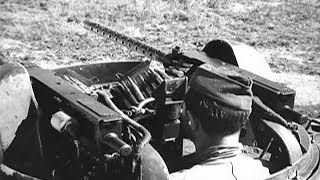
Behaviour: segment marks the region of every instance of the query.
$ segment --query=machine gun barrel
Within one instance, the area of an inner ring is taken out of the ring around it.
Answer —
[[[166,53],[154,48],[139,41],[119,33],[111,29],[94,22],[87,20],[85,21],[84,22],[84,28],[93,32],[99,35],[114,41],[115,42],[125,46],[130,49],[138,52],[150,58],[160,61],[160,62],[169,63],[169,60]]]

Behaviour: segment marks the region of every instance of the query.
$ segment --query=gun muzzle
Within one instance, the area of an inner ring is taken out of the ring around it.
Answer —
[[[111,132],[111,133],[106,134],[103,139],[102,142],[110,147],[116,151],[122,156],[129,156],[131,154],[132,150],[131,146],[129,145],[118,137],[116,133]]]

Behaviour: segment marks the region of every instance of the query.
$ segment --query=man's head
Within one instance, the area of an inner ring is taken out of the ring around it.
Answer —
[[[252,97],[252,93],[251,89],[252,85],[252,79],[237,72],[226,68],[217,68],[206,64],[199,67],[195,72],[189,83],[190,88],[185,98],[185,103],[184,112],[182,118],[184,128],[186,131],[186,135],[192,139],[195,129],[200,125],[202,130],[210,137],[220,136],[221,137],[236,133],[245,125],[251,112]]]

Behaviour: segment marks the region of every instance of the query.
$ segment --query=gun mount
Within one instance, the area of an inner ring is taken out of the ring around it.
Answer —
[[[165,53],[150,46],[112,30],[111,29],[91,21],[84,21],[84,27],[89,30],[105,38],[125,46],[130,49],[138,52],[152,59],[159,61],[164,64],[168,73],[175,76],[184,76],[191,77],[193,72],[196,68],[198,66],[204,63],[207,63],[217,67],[223,66],[249,76],[254,80],[253,88],[254,94],[260,98],[263,103],[275,110],[282,116],[299,122],[306,123],[304,115],[291,111],[294,105],[295,91],[287,87],[264,78],[243,69],[241,69],[233,65],[214,56],[214,55],[219,53],[219,57],[223,56],[220,52],[216,52],[220,49],[214,49],[214,47],[206,46],[203,51],[188,51],[184,52],[178,47],[173,48],[171,53]],[[233,53],[231,48],[230,52]],[[224,56],[230,56],[229,54]]]
[[[256,97],[253,104],[253,111],[248,125],[243,131],[241,140],[248,148],[250,155],[261,159],[270,170],[271,174],[270,179],[316,179],[320,177],[319,163],[320,159],[319,136],[316,129],[319,125],[318,121],[307,117],[293,110],[295,93],[293,90],[237,67],[213,56],[215,49],[209,49],[210,53],[202,51],[195,51],[183,52],[178,48],[174,48],[171,53],[165,53],[105,27],[93,22],[84,21],[85,28],[143,54],[150,58],[161,62],[165,68],[154,67],[151,61],[129,61],[98,63],[47,70],[34,66],[25,65],[30,75],[35,96],[39,105],[39,113],[37,118],[31,122],[35,134],[26,138],[19,139],[25,132],[17,136],[17,142],[25,141],[31,147],[26,147],[27,151],[23,151],[19,146],[14,146],[4,153],[4,163],[1,167],[2,176],[13,178],[49,179],[168,179],[168,171],[172,172],[182,167],[179,162],[183,157],[185,143],[181,137],[180,123],[179,119],[184,96],[188,87],[188,80],[197,66],[206,63],[216,67],[224,67],[250,76],[254,81],[253,92]],[[21,163],[17,155],[27,156],[31,152],[38,152],[39,156],[33,156]],[[6,170],[5,165],[15,168],[15,170]],[[13,176],[8,175],[8,171],[15,172]]]

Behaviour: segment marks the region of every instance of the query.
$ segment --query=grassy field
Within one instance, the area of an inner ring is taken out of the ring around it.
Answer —
[[[184,49],[202,49],[207,42],[213,39],[224,39],[232,44],[245,43],[257,49],[265,58],[277,76],[276,80],[297,90],[297,109],[315,117],[320,115],[320,2],[316,0],[284,1],[276,0],[265,0],[261,1],[243,0],[236,1],[226,0],[125,0],[0,0],[0,57],[6,61],[29,61],[34,62],[43,67],[51,67],[76,63],[88,63],[96,61],[134,59],[142,57],[109,41],[105,41],[84,29],[82,23],[86,18],[107,25],[113,29],[147,43],[168,53],[171,48],[178,45]]]

